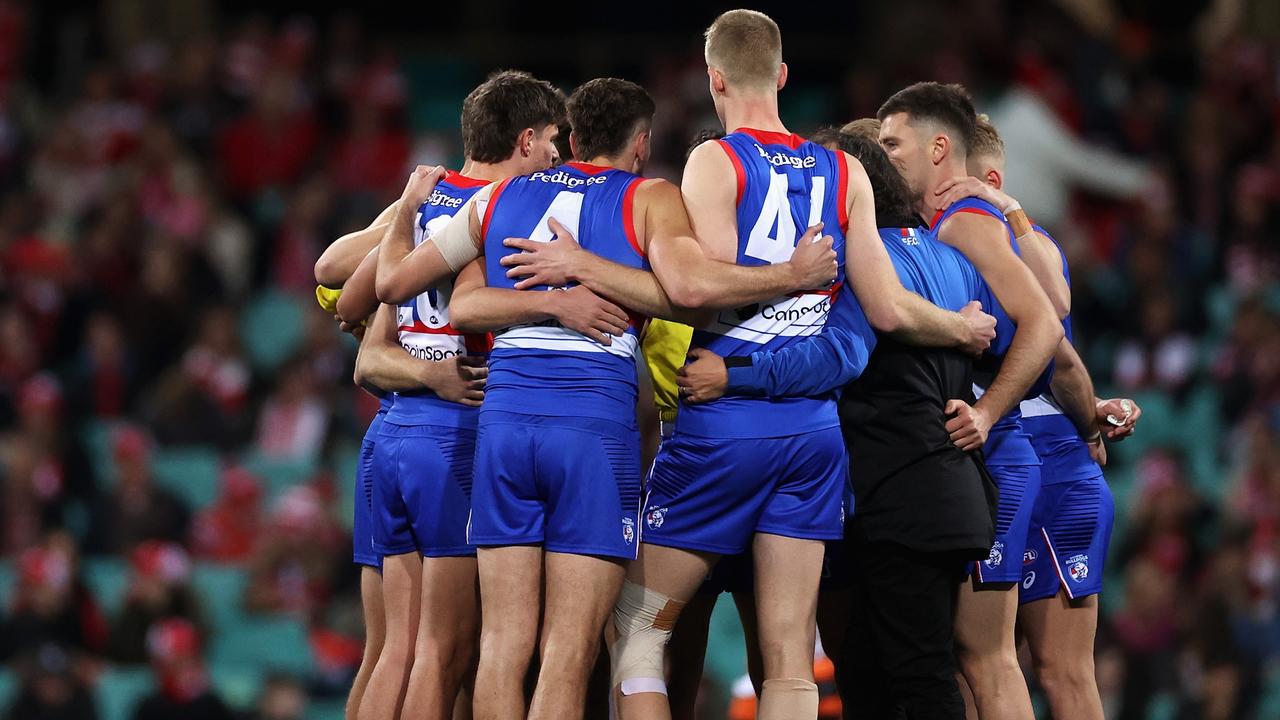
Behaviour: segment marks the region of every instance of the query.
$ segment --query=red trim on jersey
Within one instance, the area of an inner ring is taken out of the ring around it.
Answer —
[[[446,182],[459,188],[467,188],[482,187],[491,183],[490,181],[466,176],[452,170],[448,170],[442,181]]]
[[[842,151],[835,151],[837,158],[838,178],[836,199],[838,210],[839,221],[842,232],[847,232],[849,220],[848,214],[847,193],[849,178],[849,172],[846,154]]]
[[[482,221],[481,236],[482,243],[487,236],[489,224],[498,201],[499,197],[506,188],[513,178],[508,178],[497,185],[489,199],[485,214]]]
[[[456,336],[461,336],[464,334],[448,325],[438,328],[433,328],[426,325],[419,321],[415,321],[414,323],[406,325],[400,325],[397,331],[404,332],[409,332],[421,334],[443,335]]]
[[[597,165],[589,163],[577,161],[571,161],[564,164],[589,175],[594,175],[617,169],[613,167]]]
[[[626,237],[630,245],[640,258],[645,259],[647,255],[638,242],[633,214],[634,206],[634,196],[639,185],[643,182],[643,178],[635,178],[628,185],[624,192],[622,203],[622,223]]]
[[[973,214],[993,218],[997,217],[989,212],[978,208],[966,207],[955,211],[953,215],[964,213]],[[945,211],[939,209],[930,221],[929,226],[931,230],[935,228],[939,220]]]
[[[910,237],[910,229],[905,227],[900,229],[900,235],[903,237]]]
[[[474,354],[487,353],[491,351],[493,346],[493,335],[490,333],[479,334],[469,333],[463,335],[464,339],[464,344],[469,354]]]
[[[787,133],[772,131],[767,131],[749,128],[737,128],[733,132],[745,134],[765,144],[778,144],[785,145],[793,149],[797,148],[806,141],[806,139],[793,133]]]
[[[843,286],[843,282],[837,282],[828,288],[822,289],[814,289],[799,291],[788,293],[787,297],[800,297],[806,295],[822,295],[831,298],[833,302],[838,297],[839,293]]]
[[[736,179],[736,192],[735,205],[740,204],[745,190],[745,170],[739,157],[729,144],[721,138],[718,142],[728,156],[734,168]]]

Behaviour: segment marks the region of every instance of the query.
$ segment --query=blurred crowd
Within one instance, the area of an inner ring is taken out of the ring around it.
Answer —
[[[427,46],[403,28],[370,28],[357,16],[216,14],[213,3],[109,3],[77,14],[40,3],[0,0],[0,569],[0,658],[10,679],[0,714],[23,719],[101,717],[101,678],[121,667],[151,668],[147,689],[125,717],[301,719],[343,693],[360,655],[359,601],[348,533],[354,449],[375,404],[350,383],[355,348],[313,304],[312,264],[328,241],[367,222],[398,194],[412,163],[459,163],[458,107],[429,107],[419,99],[443,97]],[[1118,518],[1097,654],[1108,717],[1264,717],[1280,708],[1280,133],[1280,6],[1266,0],[1218,0],[1172,4],[1098,0],[952,3],[906,0],[884,8],[859,7],[839,36],[779,10],[791,75],[781,114],[799,132],[869,114],[897,87],[925,78],[966,83],[1005,137],[1009,156],[1006,188],[1061,242],[1071,262],[1076,336],[1100,389],[1137,397],[1147,413],[1137,436],[1111,451]],[[688,139],[714,123],[697,36],[715,10],[663,30],[679,51],[613,58],[585,53],[569,67],[476,52],[450,61],[453,75],[477,82],[499,62],[541,72],[564,86],[612,72],[643,83],[659,103],[653,172],[677,179]],[[232,682],[210,669],[228,611],[232,620],[288,618],[302,628],[311,663],[230,698]],[[224,567],[243,577],[229,611],[193,584]],[[114,566],[120,585],[109,599],[97,577]]]

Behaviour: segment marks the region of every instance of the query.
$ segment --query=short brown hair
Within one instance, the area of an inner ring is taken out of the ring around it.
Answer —
[[[568,101],[568,113],[577,159],[586,160],[598,157],[613,157],[621,152],[642,124],[651,123],[656,107],[650,95],[639,84],[616,78],[597,78],[584,83],[573,92]]]
[[[1004,160],[1005,153],[1004,144],[997,130],[986,114],[978,114],[973,145],[970,151],[970,155],[987,157],[997,160]]]
[[[840,132],[859,137],[863,137],[878,142],[881,124],[880,120],[876,118],[861,118],[851,121],[840,128]]]
[[[704,53],[707,64],[721,71],[729,83],[741,86],[772,86],[776,84],[781,65],[781,35],[777,24],[765,14],[754,10],[736,9],[721,14],[706,31]]]
[[[939,124],[950,132],[950,136],[963,154],[967,155],[973,147],[976,130],[976,114],[971,97],[966,89],[958,84],[943,84],[935,82],[919,82],[897,92],[882,105],[876,116],[882,121],[891,114],[906,113],[914,120],[925,120]]]
[[[493,73],[464,99],[461,122],[464,151],[467,158],[481,163],[497,163],[509,159],[521,132],[529,127],[540,133],[546,126],[563,122],[565,115],[565,101],[563,93],[549,83],[522,71],[507,70]]]

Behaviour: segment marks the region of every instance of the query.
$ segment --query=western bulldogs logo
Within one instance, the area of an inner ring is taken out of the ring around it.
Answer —
[[[649,511],[646,515],[646,524],[651,529],[657,529],[661,527],[665,520],[665,516],[669,508],[664,507],[662,508],[655,508]]]
[[[1023,561],[1025,566],[1037,561],[1038,555],[1034,549],[1029,548],[1024,551]]]
[[[990,568],[994,568],[1000,566],[1003,562],[1003,556],[1004,544],[1000,540],[993,543],[988,559],[983,563]]]
[[[630,518],[624,518],[622,520],[624,541],[629,545],[633,544],[635,537],[634,521]]]
[[[1087,577],[1089,572],[1088,561],[1088,556],[1083,554],[1070,557],[1067,562],[1068,573],[1074,582],[1080,583],[1084,581]]]

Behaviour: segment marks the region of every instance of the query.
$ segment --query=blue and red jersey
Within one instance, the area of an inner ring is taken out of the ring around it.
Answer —
[[[638,335],[645,318],[633,314],[626,332],[606,346],[553,321],[507,328],[495,333],[484,408],[525,414],[603,418],[634,427],[637,396],[636,359],[639,349]],[[511,289],[516,281],[507,277],[500,258],[520,251],[504,246],[504,239],[517,236],[545,242],[553,238],[547,222],[553,217],[571,232],[585,250],[625,266],[648,270],[647,256],[637,239],[633,212],[636,190],[645,179],[623,170],[573,161],[555,168],[510,179],[496,187],[486,209],[482,229],[488,285]],[[526,292],[555,292],[557,288],[541,286]]]
[[[742,128],[717,141],[731,160],[736,177],[737,264],[748,266],[788,262],[806,228],[823,222],[823,234],[832,236],[839,264],[836,282],[831,288],[817,288],[718,313],[710,323],[694,333],[691,347],[704,347],[722,356],[746,356],[758,351],[779,350],[822,330],[843,285],[847,210],[848,171],[846,157],[796,135]],[[710,403],[682,406],[677,421],[677,431],[697,436],[730,438],[787,436],[839,425],[833,393],[818,397],[790,397],[775,399],[730,396]]]

